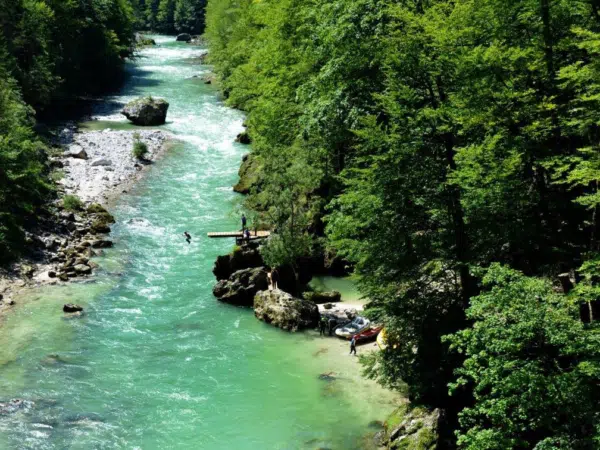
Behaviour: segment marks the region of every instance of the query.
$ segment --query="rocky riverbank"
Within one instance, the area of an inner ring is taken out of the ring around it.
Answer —
[[[103,248],[112,247],[112,242],[106,237],[115,218],[107,211],[117,198],[142,177],[145,171],[167,149],[171,134],[156,130],[124,131],[105,130],[79,133],[74,125],[64,128],[58,135],[54,143],[61,151],[54,153],[48,162],[57,185],[57,199],[26,235],[26,250],[22,258],[10,266],[0,270],[0,314],[14,305],[13,297],[20,290],[42,284],[55,284],[90,275],[97,266],[91,259],[101,254]],[[148,150],[143,160],[134,157],[132,150],[136,139],[146,144]]]

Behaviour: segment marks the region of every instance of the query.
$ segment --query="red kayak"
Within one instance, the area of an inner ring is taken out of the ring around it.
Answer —
[[[381,331],[383,327],[375,327],[355,335],[355,338],[357,343],[361,343],[376,339],[377,336]]]

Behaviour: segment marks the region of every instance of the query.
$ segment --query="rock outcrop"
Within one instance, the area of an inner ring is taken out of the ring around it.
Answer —
[[[265,265],[256,243],[249,243],[251,244],[246,244],[241,247],[236,247],[233,252],[227,255],[218,256],[213,269],[214,274],[218,280],[224,280],[229,278],[233,273],[243,269],[254,268],[261,267]]]
[[[260,291],[268,289],[268,271],[263,267],[240,270],[232,274],[228,280],[222,280],[217,283],[213,289],[213,293],[217,299],[223,302],[238,306],[242,306],[249,307],[253,306],[255,295]]]
[[[251,188],[258,185],[259,179],[260,164],[255,155],[251,153],[243,156],[242,163],[238,172],[239,180],[237,184],[233,186],[233,191],[246,195],[250,193]]]
[[[306,300],[293,297],[289,294],[280,290],[259,291],[254,298],[254,307],[255,315],[258,319],[287,331],[294,332],[303,329],[316,327],[320,317],[317,305],[313,302]]]
[[[165,123],[169,104],[168,102],[162,99],[155,99],[151,97],[147,97],[134,100],[128,103],[121,112],[125,116],[132,122],[137,125],[146,126],[160,125]]]
[[[425,450],[432,450],[437,449],[439,425],[442,412],[438,409],[432,411],[428,411],[422,408],[413,408],[409,405],[403,405],[388,417],[385,424],[379,440],[381,445],[388,449]]]

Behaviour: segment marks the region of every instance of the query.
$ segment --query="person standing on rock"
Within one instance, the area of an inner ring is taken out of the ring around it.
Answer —
[[[191,243],[191,239],[192,239],[190,234],[186,231],[183,233],[186,238],[187,243],[189,244]]]
[[[271,280],[273,289],[276,290],[278,289],[279,274],[276,268],[271,271]]]
[[[352,338],[350,342],[350,355],[354,353],[355,357],[356,355],[356,337],[354,336],[352,336]]]

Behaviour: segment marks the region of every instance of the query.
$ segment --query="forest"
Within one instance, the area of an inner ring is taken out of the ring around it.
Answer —
[[[371,300],[369,315],[386,325],[387,349],[362,359],[365,373],[386,386],[406,391],[414,404],[446,410],[445,443],[464,449],[591,449],[600,447],[600,336],[597,324],[600,265],[598,216],[600,169],[600,3],[596,0],[264,0],[209,0],[207,7],[207,36],[214,65],[229,105],[246,111],[256,178],[245,205],[276,231],[264,252],[269,265],[292,264],[300,258],[320,253],[344,258],[353,268],[363,294]]]
[[[156,31],[169,34],[176,33],[184,33],[201,34],[204,30],[206,0],[131,0],[135,10],[136,25],[138,30],[147,30]]]
[[[124,60],[134,55],[136,29],[172,33],[179,31],[199,33],[203,31],[205,0],[156,1],[147,4],[142,0],[0,0],[0,262],[12,261],[23,249],[26,229],[34,225],[55,196],[47,161],[49,147],[34,129],[39,116],[50,117],[73,98],[101,94],[122,83]]]

